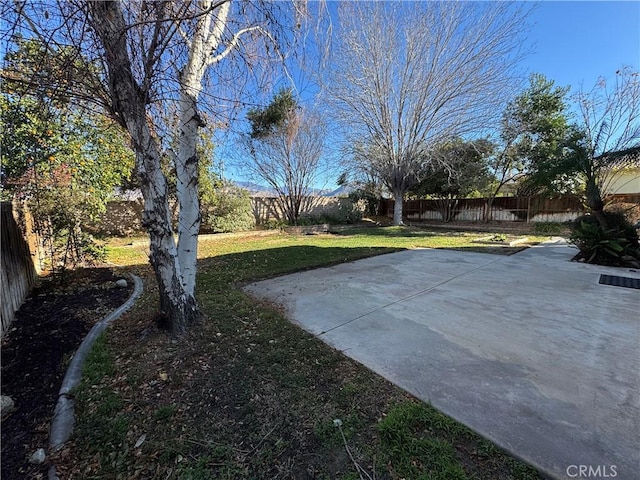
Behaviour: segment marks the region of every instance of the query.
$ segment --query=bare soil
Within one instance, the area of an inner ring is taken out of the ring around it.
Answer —
[[[63,284],[52,278],[43,278],[16,314],[15,320],[2,340],[1,349],[2,394],[10,396],[15,402],[16,410],[1,421],[1,476],[3,480],[31,478],[45,478],[47,465],[30,465],[29,458],[38,448],[47,449],[49,428],[57,397],[67,366],[73,354],[93,325],[114,309],[124,303],[131,293],[132,287],[116,288],[114,282],[119,278],[108,268],[81,269],[68,273]]]

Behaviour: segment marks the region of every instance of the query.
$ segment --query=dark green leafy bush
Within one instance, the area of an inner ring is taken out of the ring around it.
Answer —
[[[364,212],[364,214],[370,216],[376,216],[380,214],[380,195],[374,185],[369,184],[364,187],[357,189],[349,193],[348,196],[354,206],[360,204],[364,206],[359,210],[365,210],[360,214],[360,218]]]
[[[640,260],[640,249],[637,231],[621,211],[604,211],[607,226],[605,230],[594,215],[587,215],[580,217],[573,223],[570,241],[580,249],[579,257],[588,263],[619,266],[632,264]]]
[[[233,232],[251,230],[255,225],[255,218],[253,212],[251,200],[247,191],[229,184],[219,188],[213,189],[207,195],[203,195],[201,210],[202,210],[202,231],[210,231],[216,233]]]
[[[362,211],[359,205],[354,203],[351,201],[342,201],[335,213],[327,213],[319,215],[303,215],[299,217],[296,223],[297,226],[305,226],[325,224],[335,225],[352,224],[359,222],[362,218]]]
[[[337,222],[341,224],[353,224],[358,222],[362,219],[363,215],[363,209],[361,205],[357,202],[350,201],[352,202],[344,202],[340,204],[338,211],[337,218]],[[370,206],[367,206],[367,210],[371,211]]]
[[[336,222],[333,216],[326,214],[321,215],[302,215],[296,220],[295,226],[307,226],[327,224],[332,224]]]
[[[284,220],[275,218],[271,218],[267,220],[267,221],[264,225],[264,227],[268,230],[279,230],[283,229],[288,226],[287,222]]]
[[[39,184],[26,185],[20,194],[26,196],[26,203],[33,218],[33,231],[36,235],[45,254],[46,259],[45,264],[48,269],[63,280],[63,275],[66,270],[82,266],[90,266],[99,263],[105,259],[105,249],[83,227],[87,217],[92,218],[104,208],[104,202],[92,192],[81,190],[73,184],[69,177],[58,175],[58,177],[42,177]]]

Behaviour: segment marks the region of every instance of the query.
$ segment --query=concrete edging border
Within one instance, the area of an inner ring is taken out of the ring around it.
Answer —
[[[68,396],[69,392],[78,385],[81,379],[86,359],[94,343],[100,334],[116,319],[133,306],[135,302],[141,294],[143,289],[143,282],[138,276],[131,274],[134,284],[134,290],[126,302],[95,324],[84,339],[75,353],[64,377],[59,393],[51,425],[49,439],[49,451],[57,451],[68,441],[73,431],[74,421],[74,400]],[[49,472],[49,479],[56,479],[55,465],[51,465]]]

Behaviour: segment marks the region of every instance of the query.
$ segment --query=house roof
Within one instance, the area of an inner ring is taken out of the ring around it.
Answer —
[[[634,147],[618,151],[605,153],[595,158],[597,160],[602,159],[607,160],[607,162],[615,163],[616,168],[635,168],[640,167],[640,146]]]

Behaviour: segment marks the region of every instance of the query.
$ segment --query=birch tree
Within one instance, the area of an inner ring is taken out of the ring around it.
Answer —
[[[446,139],[476,133],[497,123],[496,112],[500,112],[513,87],[514,69],[522,54],[521,46],[527,13],[518,6],[500,2],[481,3],[471,2],[348,2],[340,6],[340,23],[330,58],[326,88],[339,120],[347,132],[347,141],[351,154],[362,159],[376,171],[394,197],[394,225],[402,224],[402,201],[407,190],[420,180],[421,173],[431,160],[430,148]]]
[[[267,57],[279,59],[278,29],[284,30],[280,22],[289,19],[287,6],[280,4],[203,0],[186,2],[141,0],[128,2],[95,0],[52,3],[14,2],[16,21],[12,28],[29,37],[39,38],[44,44],[71,43],[80,55],[99,67],[95,78],[86,79],[83,90],[92,93],[92,100],[103,108],[127,130],[136,156],[136,171],[144,198],[143,221],[150,235],[150,259],[159,286],[160,309],[173,333],[181,333],[197,319],[198,309],[195,297],[197,242],[200,220],[198,197],[198,130],[206,123],[201,105],[207,104],[215,114],[226,114],[222,109],[226,94],[230,99],[249,82],[248,75],[260,73],[260,62]],[[162,156],[167,154],[175,166],[179,212],[176,242],[172,225],[167,180],[161,167]],[[162,123],[167,116],[174,117],[177,121]]]

